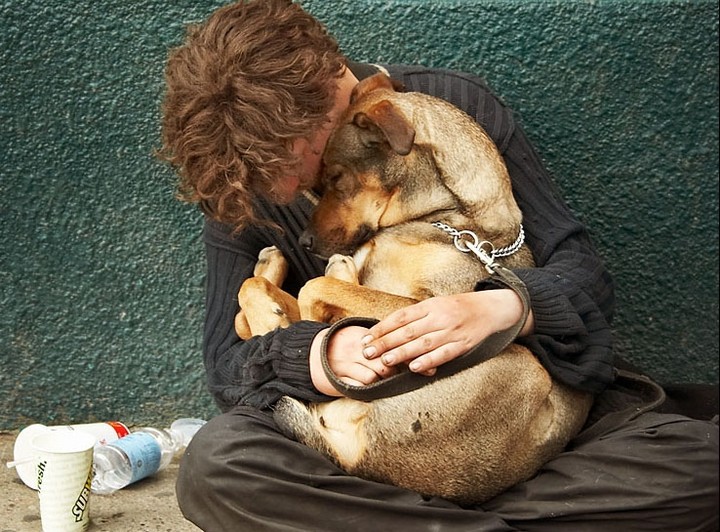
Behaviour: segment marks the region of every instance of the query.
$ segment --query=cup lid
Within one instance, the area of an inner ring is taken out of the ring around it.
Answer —
[[[48,453],[56,455],[62,455],[79,453],[83,453],[94,448],[97,442],[97,438],[92,434],[82,431],[55,431],[51,430],[35,436],[32,440],[32,446],[37,453]]]
[[[35,437],[50,431],[47,426],[40,424],[32,424],[20,431],[15,441],[14,448],[14,461],[19,462],[32,457],[36,452],[31,443]],[[37,477],[36,464],[32,461],[23,463],[19,463],[15,468],[18,475],[25,485],[37,491]]]

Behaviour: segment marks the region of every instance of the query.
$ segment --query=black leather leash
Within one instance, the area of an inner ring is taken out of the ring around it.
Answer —
[[[428,376],[406,370],[366,386],[351,385],[339,379],[330,367],[327,356],[327,350],[330,339],[338,329],[352,325],[368,327],[380,321],[372,318],[350,317],[340,320],[331,326],[321,345],[321,362],[326,375],[333,387],[347,397],[363,401],[370,401],[381,398],[390,397],[411,391],[485,361],[497,355],[516,339],[526,322],[530,307],[530,299],[526,286],[512,271],[496,264],[486,265],[491,274],[490,279],[515,291],[521,299],[523,308],[521,319],[513,326],[505,330],[494,333],[468,352],[438,367],[434,375]]]

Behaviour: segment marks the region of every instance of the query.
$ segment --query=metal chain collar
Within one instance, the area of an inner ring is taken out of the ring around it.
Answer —
[[[519,234],[515,242],[508,246],[496,250],[494,246],[491,242],[485,240],[481,241],[475,232],[468,230],[457,230],[441,222],[437,221],[432,223],[432,225],[446,232],[453,237],[453,243],[458,250],[464,253],[472,251],[481,261],[485,266],[489,273],[494,273],[495,263],[495,258],[509,256],[515,253],[520,249],[524,242],[525,236],[522,224],[520,225]]]

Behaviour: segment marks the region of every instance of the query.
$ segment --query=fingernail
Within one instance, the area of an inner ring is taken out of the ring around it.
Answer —
[[[373,337],[370,335],[366,335],[360,340],[361,345],[366,346],[372,342],[373,341]]]
[[[373,357],[376,353],[376,348],[373,346],[367,346],[369,347],[365,347],[362,351],[363,355],[365,358],[369,358]]]
[[[409,364],[410,371],[411,370],[416,372],[422,369],[422,367],[421,363],[417,361],[414,361]]]
[[[382,358],[383,363],[386,365],[390,365],[394,363],[395,361],[395,357],[392,355],[384,355]]]

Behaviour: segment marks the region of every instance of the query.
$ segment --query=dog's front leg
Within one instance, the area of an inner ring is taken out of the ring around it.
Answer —
[[[302,319],[317,321],[328,323],[333,323],[347,316],[354,316],[381,319],[396,310],[410,305],[417,302],[417,300],[371,289],[349,281],[326,276],[311,279],[300,291],[298,301]]]
[[[238,294],[238,299],[241,309],[236,316],[235,321],[236,332],[240,338],[247,339],[252,336],[265,334],[278,328],[283,328],[300,319],[300,313],[296,299],[273,284],[263,277],[251,277],[244,282]]]
[[[280,288],[287,274],[288,264],[281,252],[276,247],[269,247],[260,251],[254,271],[254,277],[248,278],[241,287],[238,293],[238,301],[240,309],[235,318],[235,326],[236,332],[240,338],[247,339],[252,336],[265,334],[277,328],[287,327],[291,323],[300,319],[299,307],[295,298]]]
[[[339,254],[334,254],[329,259],[325,272],[325,276],[344,281],[349,283],[358,285],[360,284],[356,265],[352,257]]]

